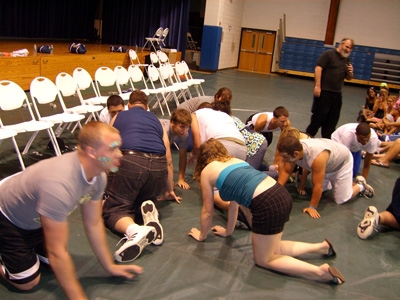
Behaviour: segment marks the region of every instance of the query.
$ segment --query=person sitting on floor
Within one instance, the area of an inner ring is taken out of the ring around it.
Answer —
[[[363,220],[358,224],[357,228],[357,232],[358,236],[362,239],[366,239],[370,237],[374,232],[378,232],[377,227],[381,225],[398,230],[400,229],[400,176],[396,181],[392,194],[392,198],[391,202],[385,211],[379,212],[375,206],[371,206],[367,207],[365,211]]]
[[[285,185],[296,164],[307,170],[312,172],[312,177],[313,189],[309,207],[303,208],[303,213],[308,213],[311,218],[321,218],[317,210],[323,191],[329,189],[329,183],[332,187],[334,199],[337,204],[342,204],[359,195],[367,197],[372,197],[374,193],[373,189],[366,181],[364,177],[360,176],[356,176],[356,184],[353,185],[352,175],[353,165],[353,158],[348,148],[341,144],[329,139],[315,138],[299,140],[298,138],[287,136],[282,139],[277,146],[277,148],[284,161],[284,166],[280,168],[278,181],[280,184]]]
[[[361,161],[361,151],[365,149],[364,156],[364,162],[363,166],[362,175],[366,180],[368,176],[372,158],[374,154],[378,149],[381,143],[375,131],[365,122],[359,123],[351,123],[345,124],[336,129],[332,134],[331,139],[346,146],[350,151],[353,157],[353,178],[357,176],[360,167]]]
[[[103,218],[107,228],[119,235],[125,234],[126,242],[115,252],[114,257],[116,261],[121,262],[131,261],[137,258],[148,244],[161,245],[164,239],[163,229],[159,219],[159,215],[155,205],[158,196],[164,193],[164,199],[172,199],[180,203],[181,198],[176,196],[173,187],[173,167],[169,141],[168,137],[159,120],[153,112],[148,111],[148,98],[145,93],[139,90],[135,90],[131,93],[128,104],[129,110],[120,112],[112,119],[111,124],[120,131],[122,141],[121,150],[123,154],[118,173],[109,173],[103,208]],[[143,221],[144,225],[139,226]]]
[[[189,144],[189,136],[188,132],[191,124],[192,119],[191,115],[189,111],[181,108],[177,108],[172,114],[170,120],[166,119],[160,119],[162,125],[164,129],[167,133],[171,147],[174,146],[179,153],[179,172],[177,184],[180,187],[184,189],[189,189],[190,185],[185,181],[185,174],[187,162],[187,152]]]
[[[313,253],[331,257],[336,254],[330,242],[326,239],[320,243],[308,243],[293,241],[283,241],[282,236],[284,225],[288,221],[292,206],[292,199],[288,191],[269,176],[253,168],[247,163],[242,160],[230,156],[225,147],[217,139],[210,139],[201,145],[197,162],[195,169],[194,176],[199,182],[202,196],[202,208],[200,229],[192,228],[188,234],[198,241],[205,241],[210,230],[216,235],[224,237],[230,236],[234,230],[238,213],[239,204],[247,206],[250,210],[253,218],[252,235],[252,244],[254,260],[257,266],[282,273],[328,283],[341,284],[346,280],[339,270],[326,264],[318,266],[294,258],[306,254]],[[211,227],[214,208],[213,189],[215,185],[220,191],[222,199],[230,201],[226,227],[218,225]]]
[[[371,160],[371,164],[374,165],[386,168],[389,168],[389,164],[391,160],[396,159],[398,159],[400,154],[400,139],[397,139],[397,140],[391,143],[391,145],[385,154],[379,158],[373,159]]]
[[[289,112],[284,106],[280,106],[275,108],[273,112],[262,112],[254,114],[248,117],[245,123],[252,129],[264,135],[267,140],[268,145],[271,145],[273,137],[273,132],[276,131],[281,130],[286,127],[290,127]]]
[[[111,95],[107,100],[107,106],[100,113],[99,117],[99,121],[104,122],[102,123],[110,124],[111,121],[114,116],[119,112],[127,109],[127,107],[125,107],[123,99],[118,95]]]

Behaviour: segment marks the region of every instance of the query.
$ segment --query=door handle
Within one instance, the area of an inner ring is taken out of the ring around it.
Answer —
[[[250,50],[242,49],[239,51],[244,52],[254,53],[257,51],[253,50]]]

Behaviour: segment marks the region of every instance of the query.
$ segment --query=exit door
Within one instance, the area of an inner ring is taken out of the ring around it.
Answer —
[[[273,54],[275,39],[275,32],[268,31],[264,31],[248,29],[242,29],[242,34],[240,51],[239,62],[239,69],[253,72],[269,74],[271,70],[271,67]]]

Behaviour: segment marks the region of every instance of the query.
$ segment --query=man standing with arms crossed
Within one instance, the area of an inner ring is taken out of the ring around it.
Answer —
[[[323,138],[331,138],[331,135],[334,131],[339,119],[342,102],[342,90],[344,79],[350,80],[354,77],[352,64],[349,57],[354,45],[353,39],[349,38],[343,38],[338,47],[338,48],[325,51],[319,58],[315,70],[314,78],[315,80],[313,105],[311,110],[312,114],[310,123],[306,129],[306,133],[313,137],[317,134],[319,128],[321,127],[321,134]]]

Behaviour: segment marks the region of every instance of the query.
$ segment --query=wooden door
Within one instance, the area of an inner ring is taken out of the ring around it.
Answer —
[[[271,69],[272,60],[275,41],[275,32],[268,31],[264,31],[248,29],[242,29],[242,36],[238,68],[242,70],[260,73],[269,74]]]
[[[275,33],[266,31],[267,32],[259,32],[259,39],[255,65],[254,66],[254,71],[257,72],[269,74],[271,70],[271,67],[274,47],[275,39]]]
[[[258,31],[256,31],[248,29],[243,29],[242,32],[242,37],[240,50],[239,69],[249,71],[253,71],[255,60],[258,41]]]

